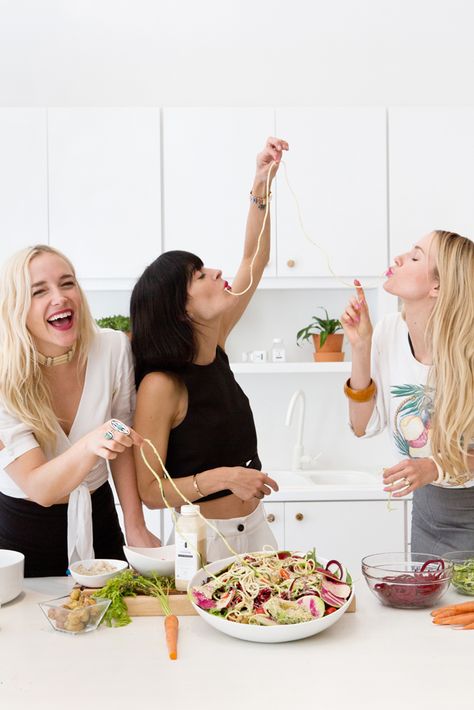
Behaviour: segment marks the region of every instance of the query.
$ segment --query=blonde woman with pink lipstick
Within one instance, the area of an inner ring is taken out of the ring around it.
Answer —
[[[96,328],[72,265],[66,257],[51,247],[40,245],[19,251],[5,264],[0,279],[0,548],[12,549],[25,553],[25,576],[63,575],[72,561],[95,557],[123,559],[123,539],[108,478],[108,460],[123,510],[128,544],[154,546],[160,542],[146,529],[137,487],[132,447],[141,443],[141,439],[130,427],[134,402],[134,379],[129,342],[125,334]]]
[[[474,549],[474,243],[469,239],[448,231],[434,231],[421,239],[412,249],[396,258],[386,274],[385,290],[402,300],[402,312],[384,317],[373,330],[363,290],[359,282],[355,281],[357,296],[351,299],[340,319],[352,349],[352,373],[344,388],[348,400],[351,426],[357,437],[370,437],[387,428],[400,461],[384,471],[385,490],[397,498],[413,494],[411,551],[439,555],[448,551]]]

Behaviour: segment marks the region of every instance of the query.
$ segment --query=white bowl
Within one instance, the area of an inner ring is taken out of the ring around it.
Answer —
[[[69,570],[74,580],[81,585],[90,588],[98,588],[102,587],[111,579],[119,574],[128,567],[128,563],[122,560],[110,559],[89,559],[75,562],[69,566]],[[90,569],[95,563],[106,562],[114,566],[115,570],[93,575],[77,573],[78,566],[83,566]]]
[[[354,586],[352,586],[351,595],[341,607],[334,612],[321,618],[301,623],[273,626],[266,626],[242,624],[218,617],[202,609],[195,604],[190,593],[191,588],[203,584],[209,577],[208,572],[201,568],[191,580],[188,587],[188,595],[196,612],[211,626],[221,632],[233,637],[248,641],[267,643],[278,643],[297,640],[312,636],[323,631],[338,621],[343,615],[353,599],[354,593]],[[217,573],[230,565],[236,558],[231,557],[205,565],[210,572]],[[318,556],[318,560],[325,565],[329,561]]]
[[[0,604],[4,604],[16,598],[22,591],[24,576],[24,562],[25,558],[22,553],[10,550],[0,549]]]
[[[149,548],[125,546],[123,547],[125,555],[131,567],[144,576],[149,576],[154,573],[160,576],[170,576],[174,575],[175,565],[175,544],[161,547]]]

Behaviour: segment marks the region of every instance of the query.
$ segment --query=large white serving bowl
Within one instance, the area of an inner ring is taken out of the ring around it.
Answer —
[[[174,575],[175,567],[175,545],[169,545],[155,548],[151,548],[124,546],[124,553],[131,567],[144,576],[149,576],[154,573],[160,576],[170,576]]]
[[[349,599],[336,611],[322,618],[295,624],[272,626],[265,626],[241,624],[215,616],[197,606],[192,599],[191,589],[204,583],[209,577],[209,572],[217,573],[225,568],[234,561],[234,556],[205,565],[208,570],[200,569],[189,583],[188,594],[195,610],[203,620],[219,631],[233,637],[248,641],[266,643],[278,643],[298,640],[318,634],[331,626],[341,618],[352,601],[354,594],[354,585]],[[318,561],[326,565],[328,560],[318,557]]]
[[[122,560],[112,559],[89,559],[75,562],[70,565],[69,570],[74,580],[79,584],[85,587],[92,588],[102,588],[111,579],[119,574],[128,567],[128,563]],[[99,574],[82,574],[76,570],[78,567],[90,569],[95,563],[105,562],[115,569],[108,572],[104,572]]]
[[[0,549],[0,604],[4,604],[16,598],[21,593],[24,579],[24,562],[25,558],[23,554],[19,552],[10,550]]]

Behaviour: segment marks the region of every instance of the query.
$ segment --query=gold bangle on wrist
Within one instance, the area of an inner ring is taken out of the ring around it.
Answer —
[[[375,396],[376,392],[376,385],[371,378],[370,383],[366,388],[358,390],[352,389],[350,386],[350,378],[344,383],[344,394],[350,399],[356,402],[361,403],[368,402]]]
[[[194,474],[193,477],[192,481],[193,483],[193,487],[200,497],[204,497],[204,495],[200,489],[197,480],[197,474]]]

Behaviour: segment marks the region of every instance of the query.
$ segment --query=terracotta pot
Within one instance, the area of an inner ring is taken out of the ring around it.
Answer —
[[[328,336],[322,348],[321,349],[319,344],[320,340],[320,334],[312,335],[315,351],[313,354],[313,359],[317,362],[340,362],[344,360],[344,354],[342,351],[343,339],[344,335],[341,333],[336,333]]]

